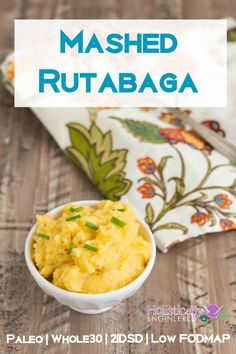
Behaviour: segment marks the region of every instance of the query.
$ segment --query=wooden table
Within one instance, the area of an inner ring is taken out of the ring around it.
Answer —
[[[10,333],[21,335],[61,334],[116,333],[152,333],[156,336],[163,334],[194,333],[211,334],[229,333],[233,336],[236,331],[236,232],[204,236],[178,245],[165,255],[158,252],[155,268],[147,282],[135,296],[106,313],[92,317],[79,314],[64,307],[43,293],[34,282],[26,267],[23,254],[25,237],[37,213],[43,213],[59,204],[78,199],[95,199],[101,197],[98,191],[64,154],[59,149],[56,144],[29,109],[13,109],[13,98],[0,83],[0,240],[1,244],[0,267],[0,297],[1,311],[0,324],[1,328],[0,353],[77,353],[81,354],[98,353],[106,354],[119,353],[157,353],[174,354],[211,353],[232,354],[236,352],[236,340],[234,336],[228,344],[153,344],[148,346],[144,344],[95,345],[50,345],[46,347],[38,345],[6,345],[5,334]],[[236,0],[148,0],[144,1],[104,0],[97,1],[79,0],[1,0],[0,21],[0,60],[13,49],[13,18],[218,18],[236,15]],[[215,303],[224,305],[228,313],[228,321],[216,320],[196,326],[192,323],[176,322],[148,322],[146,318],[146,304],[173,305],[180,304],[184,306],[196,305],[202,307],[208,303]]]

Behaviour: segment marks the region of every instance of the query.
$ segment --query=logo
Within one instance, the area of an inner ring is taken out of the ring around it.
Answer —
[[[228,319],[228,316],[226,312],[223,308],[223,304],[222,306],[217,306],[219,305],[213,303],[211,304],[206,305],[208,306],[204,306],[205,313],[199,316],[200,321],[203,322],[208,322],[210,318],[211,319],[216,319],[218,318],[225,321]]]
[[[161,305],[162,306],[154,305],[147,305],[147,321],[170,322],[182,322],[199,321],[205,323],[211,320],[219,319],[225,321],[229,318],[226,312],[222,306],[212,303],[201,308],[194,305],[190,307],[186,308],[179,304],[175,306]]]

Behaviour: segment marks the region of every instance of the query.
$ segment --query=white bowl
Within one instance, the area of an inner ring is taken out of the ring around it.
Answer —
[[[140,288],[151,272],[155,261],[156,251],[156,245],[152,234],[148,226],[141,218],[137,217],[137,220],[140,224],[140,231],[144,238],[150,241],[152,248],[151,256],[144,271],[133,281],[127,285],[117,290],[99,294],[84,294],[72,292],[62,289],[54,285],[43,277],[39,272],[33,262],[31,254],[32,250],[32,238],[35,232],[36,224],[32,227],[27,237],[25,245],[25,259],[30,272],[38,285],[47,294],[55,298],[62,304],[82,313],[91,314],[97,314],[108,310],[125,299],[131,296]],[[70,203],[79,206],[88,205],[86,206],[96,207],[100,201],[78,201]],[[48,213],[55,218],[59,216],[65,205],[61,205]]]

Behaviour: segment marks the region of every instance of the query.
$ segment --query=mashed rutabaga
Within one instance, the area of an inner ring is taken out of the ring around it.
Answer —
[[[101,201],[96,209],[88,206],[78,207],[74,205],[66,205],[62,215],[56,219],[52,219],[50,215],[43,215],[37,216],[37,226],[35,234],[33,238],[33,259],[40,273],[58,287],[74,292],[89,293],[103,293],[118,289],[130,283],[142,273],[151,255],[151,244],[142,237],[139,233],[139,226],[134,212],[131,207],[120,202],[105,201]]]

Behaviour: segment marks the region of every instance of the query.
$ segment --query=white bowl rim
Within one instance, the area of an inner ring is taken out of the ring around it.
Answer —
[[[144,226],[147,233],[149,237],[152,248],[152,252],[149,260],[143,272],[134,280],[130,283],[123,287],[116,290],[111,291],[103,293],[93,294],[80,293],[74,292],[60,288],[53,284],[41,275],[35,265],[32,259],[31,254],[31,244],[33,235],[36,227],[36,223],[33,225],[28,234],[25,243],[25,257],[26,263],[32,275],[38,282],[43,284],[46,288],[50,289],[52,293],[57,294],[63,296],[70,297],[74,299],[89,300],[103,300],[108,298],[115,297],[121,295],[127,294],[131,291],[136,289],[136,284],[142,283],[147,279],[151,272],[155,262],[156,254],[156,245],[154,237],[149,227],[143,219],[137,216],[137,221]],[[75,201],[63,204],[49,211],[47,214],[54,214],[62,210],[65,205],[90,206],[97,206],[101,200],[81,200],[79,201]]]

